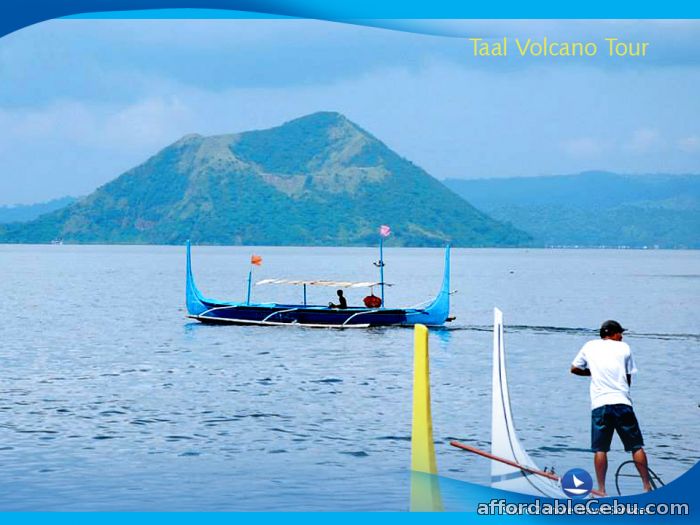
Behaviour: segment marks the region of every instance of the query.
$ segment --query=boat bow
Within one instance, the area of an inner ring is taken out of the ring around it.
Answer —
[[[491,454],[511,461],[532,470],[541,470],[530,457],[522,446],[516,434],[512,414],[506,372],[503,320],[502,312],[496,307],[494,313],[493,347],[492,394],[492,427]],[[520,468],[497,461],[491,461],[491,483],[492,487],[520,493],[538,496],[561,497],[562,493],[557,483],[553,480],[536,475]]]

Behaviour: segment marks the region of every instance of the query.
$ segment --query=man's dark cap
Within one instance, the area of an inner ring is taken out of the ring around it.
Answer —
[[[613,335],[618,333],[622,333],[627,330],[621,326],[620,323],[614,320],[607,320],[602,323],[600,330],[600,337],[602,338],[609,337]]]

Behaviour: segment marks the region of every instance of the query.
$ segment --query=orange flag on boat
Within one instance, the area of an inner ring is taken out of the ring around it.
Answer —
[[[262,257],[258,255],[253,254],[251,257],[251,265],[260,266],[262,263]]]

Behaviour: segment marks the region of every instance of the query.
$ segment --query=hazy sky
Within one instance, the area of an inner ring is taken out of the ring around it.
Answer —
[[[59,196],[86,194],[188,133],[219,134],[273,126],[319,109],[339,111],[439,179],[572,173],[592,169],[637,173],[662,172],[700,172],[700,27],[699,21],[420,21],[388,23],[434,34],[422,34],[339,23],[285,19],[255,20],[56,20],[29,27],[0,39],[0,204],[36,202]],[[468,36],[595,41],[606,55],[604,37],[649,41],[649,55],[644,58],[532,58],[508,57],[474,58]]]

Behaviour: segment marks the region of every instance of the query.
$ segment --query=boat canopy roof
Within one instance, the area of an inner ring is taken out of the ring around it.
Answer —
[[[256,282],[256,285],[280,284],[289,285],[328,286],[326,287],[347,288],[364,288],[378,286],[382,284],[379,282],[359,282],[341,281],[319,280],[306,280],[284,279],[264,279]],[[384,283],[385,286],[392,286],[392,284]]]

